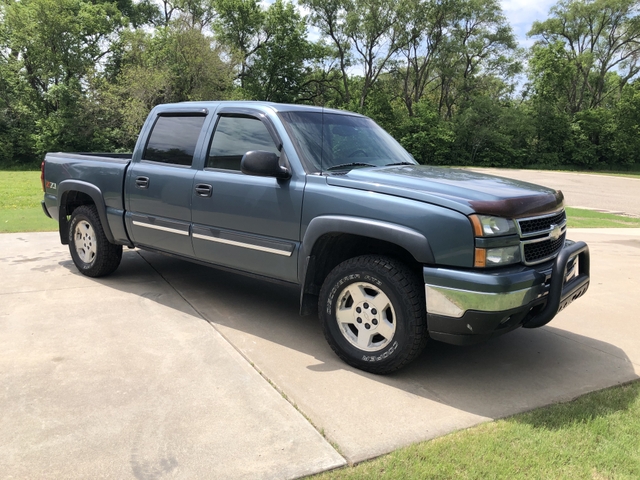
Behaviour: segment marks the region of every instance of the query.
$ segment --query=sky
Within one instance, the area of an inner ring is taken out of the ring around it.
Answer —
[[[535,20],[543,20],[547,18],[550,9],[556,2],[556,0],[501,0],[502,9],[516,36],[521,47],[529,47],[533,44],[534,40],[525,36]]]

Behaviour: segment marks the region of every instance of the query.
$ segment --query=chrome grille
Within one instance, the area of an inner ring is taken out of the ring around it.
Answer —
[[[556,240],[548,239],[538,242],[524,244],[524,255],[525,263],[531,264],[540,262],[555,256],[564,245],[566,234],[564,234]]]
[[[521,234],[528,234],[546,230],[548,230],[551,225],[562,225],[566,220],[566,215],[565,210],[552,216],[547,216],[523,220],[518,221],[520,228]]]
[[[534,265],[554,258],[564,246],[566,235],[566,214],[564,210],[563,211],[537,217],[533,217],[517,220],[521,241],[521,256],[525,265]]]

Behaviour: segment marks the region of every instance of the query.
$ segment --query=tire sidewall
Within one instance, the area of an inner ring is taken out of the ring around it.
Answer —
[[[391,363],[395,363],[406,350],[408,345],[407,324],[411,320],[406,308],[401,299],[402,295],[392,281],[371,268],[361,269],[352,268],[343,272],[332,272],[327,278],[328,291],[320,297],[321,302],[321,317],[326,336],[333,349],[341,356],[349,363],[357,367],[374,368]],[[336,311],[341,293],[345,287],[357,282],[367,282],[380,289],[389,298],[395,312],[396,331],[392,340],[385,348],[375,352],[364,351],[351,344],[344,336],[336,319]]]

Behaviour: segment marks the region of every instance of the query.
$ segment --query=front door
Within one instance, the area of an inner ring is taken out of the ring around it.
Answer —
[[[302,199],[305,179],[294,176],[287,180],[246,175],[240,171],[240,162],[246,151],[263,150],[273,152],[281,156],[281,162],[285,162],[284,153],[272,136],[273,128],[263,116],[253,115],[244,109],[239,113],[226,109],[218,115],[204,170],[198,171],[195,178],[192,202],[193,242],[194,250],[197,257],[217,264],[257,274],[278,278],[286,281],[297,282],[297,265]]]

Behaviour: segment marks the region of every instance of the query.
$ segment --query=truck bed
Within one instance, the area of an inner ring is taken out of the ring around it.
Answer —
[[[123,190],[126,173],[133,154],[107,153],[48,153],[45,158],[45,174],[46,182],[45,186],[44,205],[46,212],[53,218],[64,223],[66,219],[66,212],[60,210],[59,206],[65,204],[67,192],[72,191],[87,195],[98,205],[103,204],[105,208],[98,211],[106,212],[105,218],[101,218],[110,241],[127,244],[129,241],[125,232],[123,221],[124,209]],[[61,240],[66,244],[66,240],[61,234]]]

